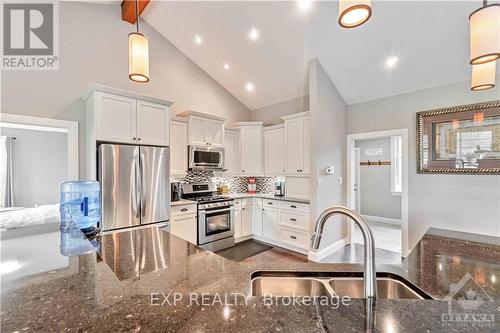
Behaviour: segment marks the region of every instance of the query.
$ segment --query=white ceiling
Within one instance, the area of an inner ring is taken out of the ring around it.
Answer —
[[[307,63],[314,58],[318,58],[348,105],[360,102],[470,79],[470,67],[468,63],[468,14],[481,5],[481,1],[373,1],[373,17],[364,25],[355,29],[341,29],[337,23],[338,11],[338,2],[313,3],[308,12],[301,12],[297,2],[182,2],[152,1],[142,15],[144,19],[249,108],[254,109],[307,94]],[[251,43],[246,35],[253,26],[260,31],[260,39]],[[389,71],[385,66],[385,59],[390,56],[398,56],[399,63]],[[251,81],[256,89],[252,92],[247,92],[244,85]],[[200,46],[193,41],[196,33],[204,39]],[[230,63],[230,70],[226,71],[223,67],[224,62]]]

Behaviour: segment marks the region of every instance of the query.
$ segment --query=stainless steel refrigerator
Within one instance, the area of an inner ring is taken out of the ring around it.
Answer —
[[[168,147],[160,147],[108,144],[100,144],[98,150],[98,179],[101,185],[101,217],[100,228],[104,231],[136,226],[160,222],[167,222],[170,218],[170,152]]]

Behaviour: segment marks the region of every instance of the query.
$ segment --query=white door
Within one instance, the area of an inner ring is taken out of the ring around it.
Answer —
[[[197,244],[197,219],[195,214],[191,214],[189,215],[184,215],[176,216],[171,218],[170,232],[175,235],[188,241],[194,244]]]
[[[207,120],[207,141],[210,145],[215,146],[223,146],[223,139],[224,133],[223,131],[224,127],[223,122],[216,120]]]
[[[242,206],[241,215],[241,229],[242,237],[247,236],[252,234],[252,222],[251,218],[252,212],[251,205],[244,205]]]
[[[361,190],[360,185],[360,148],[354,148],[353,160],[352,165],[352,172],[353,176],[352,185],[352,190],[353,206],[356,211],[360,212],[360,196]]]
[[[241,175],[246,176],[258,176],[262,175],[263,161],[262,147],[263,143],[262,130],[262,126],[245,126],[240,128],[240,163]]]
[[[164,105],[147,102],[145,101],[137,100],[137,141],[142,144],[169,146],[169,126],[170,118],[169,107]]]
[[[278,240],[279,235],[278,220],[278,210],[275,208],[270,208],[264,207],[262,214],[262,231],[263,237],[272,240]]]
[[[303,157],[302,166],[300,174],[308,175],[310,172],[310,156],[311,152],[310,150],[311,140],[310,135],[311,137],[311,124],[310,117],[306,117],[304,118],[303,119],[302,125],[303,143]]]
[[[189,145],[206,145],[208,141],[207,140],[207,126],[206,119],[198,117],[192,116],[189,119]]]
[[[285,137],[286,155],[285,166],[286,174],[292,175],[296,174],[300,174],[300,170],[303,169],[303,157],[304,153],[303,148],[304,143],[302,127],[303,123],[301,118],[298,118],[285,121]]]
[[[284,158],[285,158],[284,129],[278,129],[272,130],[264,131],[264,160],[265,166],[264,171],[266,176],[280,176],[284,174],[284,167],[285,163]]]
[[[234,237],[237,239],[241,237],[242,237],[242,213],[241,208],[239,209],[235,209],[234,214],[234,223],[233,221],[234,229]]]
[[[96,113],[96,136],[97,140],[122,143],[136,143],[136,99],[100,92],[95,92]]]
[[[188,160],[187,141],[187,124],[184,122],[175,121],[171,121],[170,130],[170,155],[171,175],[185,175],[188,167],[187,158]]]
[[[223,173],[226,175],[234,176],[239,174],[239,169],[238,165],[239,159],[239,130],[231,130],[227,129],[226,128],[224,138],[225,162],[225,169],[228,169]]]

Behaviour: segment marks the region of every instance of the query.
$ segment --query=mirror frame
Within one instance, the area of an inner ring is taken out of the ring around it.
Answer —
[[[430,168],[424,167],[423,160],[423,144],[424,122],[426,118],[447,114],[466,112],[482,110],[494,108],[500,108],[500,100],[485,102],[437,109],[417,112],[416,115],[416,142],[417,164],[417,174],[477,174],[496,175],[500,175],[500,168],[479,168],[475,169],[463,168]]]

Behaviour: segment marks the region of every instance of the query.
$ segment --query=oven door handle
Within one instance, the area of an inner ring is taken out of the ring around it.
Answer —
[[[202,212],[206,214],[209,213],[225,212],[230,212],[231,210],[231,208],[227,208],[227,209],[209,210],[202,210]]]

